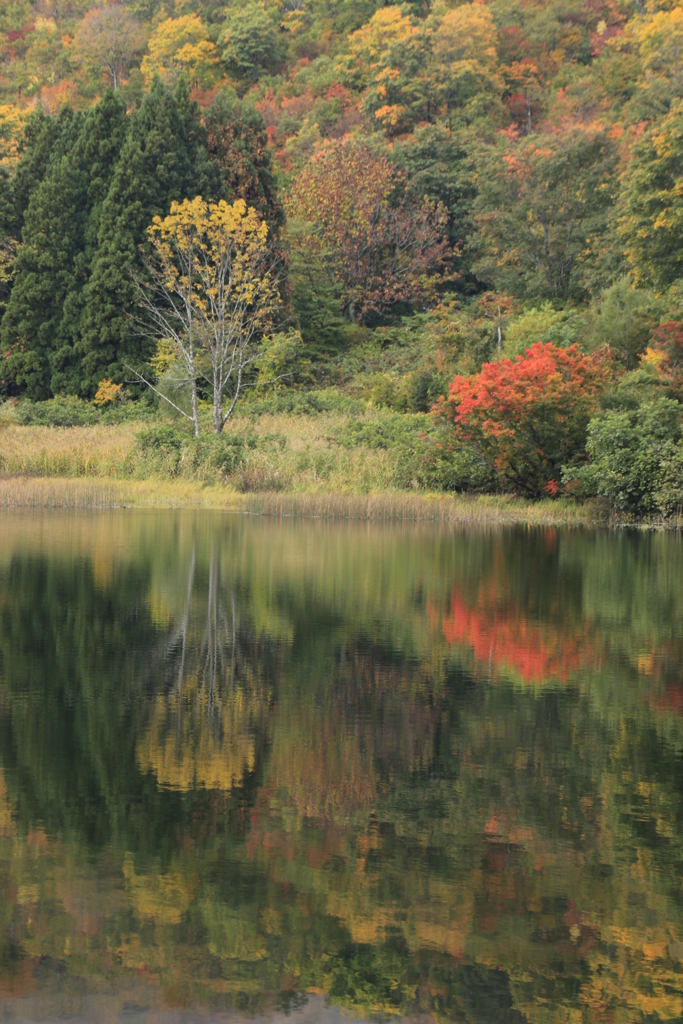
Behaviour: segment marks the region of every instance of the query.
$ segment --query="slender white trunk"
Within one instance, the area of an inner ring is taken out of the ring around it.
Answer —
[[[195,438],[199,436],[200,432],[199,427],[197,404],[197,397],[196,380],[193,374],[191,384],[192,415]]]

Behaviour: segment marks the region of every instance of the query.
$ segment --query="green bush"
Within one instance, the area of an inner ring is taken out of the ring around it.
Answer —
[[[448,381],[440,374],[433,370],[423,369],[411,374],[408,394],[409,406],[412,412],[428,412],[441,395],[448,393]]]
[[[330,412],[340,412],[352,415],[361,415],[365,410],[366,404],[363,400],[346,395],[333,388],[315,391],[292,391],[274,392],[264,398],[251,397],[236,407],[236,416],[244,416],[268,414],[273,415],[283,414],[312,415]]]
[[[244,437],[232,435],[207,435],[196,438],[166,423],[143,431],[137,436],[137,447],[141,462],[146,471],[173,476],[184,476],[197,479],[209,480],[219,477],[226,477],[244,466],[245,450],[250,444]]]
[[[446,492],[480,492],[500,489],[495,475],[471,446],[464,444],[454,446],[452,432],[436,425],[429,416],[392,414],[365,421],[351,421],[341,435],[338,442],[347,448],[362,447],[391,450],[395,467],[392,482],[396,488]]]
[[[73,396],[61,396],[49,400],[34,402],[23,400],[16,402],[7,401],[3,407],[3,418],[10,418],[19,425],[28,426],[79,427],[100,424],[116,424],[128,421],[140,421],[154,415],[154,407],[145,401],[130,401],[118,402],[99,409],[92,404]]]
[[[35,425],[61,427],[86,426],[95,424],[100,421],[100,412],[91,404],[74,397],[59,397],[35,403],[27,401],[21,401],[16,404],[15,411],[15,421],[21,425]]]
[[[683,443],[679,442],[661,462],[661,475],[658,483],[657,500],[661,512],[666,516],[683,515]]]
[[[683,504],[683,467],[682,410],[680,404],[666,397],[640,405],[637,409],[609,410],[591,421],[588,428],[587,450],[590,462],[578,471],[564,471],[563,478],[567,485],[578,484],[586,495],[605,496],[615,510],[637,516],[670,514]]]

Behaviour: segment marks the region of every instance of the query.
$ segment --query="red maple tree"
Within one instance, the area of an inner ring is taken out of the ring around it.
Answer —
[[[492,464],[514,490],[531,497],[558,493],[562,466],[574,464],[585,457],[586,428],[610,376],[610,366],[606,351],[585,355],[574,345],[566,349],[539,342],[527,349],[525,355],[484,364],[480,372],[469,376],[456,375],[449,386],[449,398],[434,409],[454,422],[457,437],[474,443],[483,459]]]

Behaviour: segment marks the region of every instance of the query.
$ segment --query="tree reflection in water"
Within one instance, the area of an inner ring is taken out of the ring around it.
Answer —
[[[159,689],[153,699],[150,718],[145,735],[138,741],[136,750],[138,765],[143,772],[153,772],[159,786],[186,792],[198,789],[230,791],[255,767],[255,732],[268,704],[268,695],[250,668],[249,660],[239,653],[235,593],[221,584],[219,563],[215,551],[210,551],[208,582],[205,599],[195,591],[196,549],[193,545],[188,573],[187,596],[179,627],[165,646],[165,660],[172,683]],[[172,666],[179,657],[179,664],[175,673]]]
[[[404,528],[247,521],[210,515],[3,516],[0,556],[0,1003],[3,1012],[48,1019],[58,1013],[113,1017],[135,1003],[141,1019],[187,1020],[192,1015],[294,1012],[293,1018],[337,1021],[340,1007],[374,1019],[393,1015],[442,1021],[654,1022],[683,1016],[682,804],[683,778],[683,546],[678,536],[457,528]]]

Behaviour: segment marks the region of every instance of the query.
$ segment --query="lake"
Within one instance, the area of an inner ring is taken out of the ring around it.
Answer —
[[[157,1022],[273,1020],[333,1024],[347,1019],[532,1024],[622,1024],[683,1019],[683,538],[667,533],[320,522],[201,513],[124,511],[5,513],[0,521],[0,1020]]]

